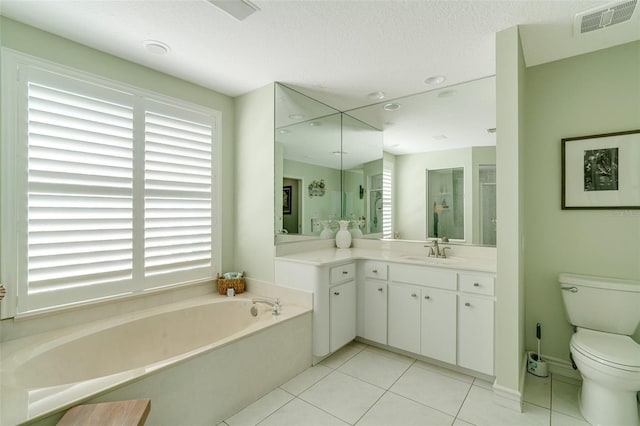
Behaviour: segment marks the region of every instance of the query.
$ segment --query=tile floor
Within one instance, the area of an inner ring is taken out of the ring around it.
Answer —
[[[513,426],[520,425],[589,426],[580,414],[577,405],[578,381],[562,377],[540,378],[527,374],[523,413],[518,413],[493,403],[492,383],[354,341],[319,364],[310,368],[220,424],[220,426],[284,426],[347,425],[370,426],[448,425],[459,426]]]

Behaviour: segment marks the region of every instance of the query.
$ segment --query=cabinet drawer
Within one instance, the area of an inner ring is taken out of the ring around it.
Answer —
[[[387,264],[380,262],[372,262],[368,261],[364,263],[364,272],[365,278],[371,278],[383,280],[387,280]]]
[[[355,267],[355,263],[351,263],[347,264],[333,267],[330,270],[330,281],[331,285],[348,281],[355,279],[356,271]]]
[[[392,281],[399,282],[422,285],[451,290],[457,290],[457,272],[450,270],[410,265],[400,265],[392,264],[390,267],[390,278]]]
[[[460,290],[464,292],[486,295],[493,296],[494,294],[494,276],[490,275],[469,274],[459,273],[460,285]]]

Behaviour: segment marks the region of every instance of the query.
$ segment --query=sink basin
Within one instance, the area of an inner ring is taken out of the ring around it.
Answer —
[[[427,264],[454,264],[460,262],[461,260],[460,258],[454,257],[440,258],[423,256],[413,255],[406,255],[401,258],[413,261],[418,261],[423,262]]]

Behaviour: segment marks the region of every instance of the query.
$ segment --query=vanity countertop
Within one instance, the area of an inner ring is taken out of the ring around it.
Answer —
[[[486,257],[456,256],[455,252],[446,259],[427,257],[426,252],[414,253],[407,253],[395,251],[358,248],[341,249],[333,248],[300,252],[276,257],[275,260],[301,263],[318,266],[326,266],[356,260],[367,260],[400,263],[452,269],[496,273],[496,259]]]

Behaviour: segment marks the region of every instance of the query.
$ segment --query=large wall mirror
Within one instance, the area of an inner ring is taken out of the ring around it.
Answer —
[[[320,238],[326,220],[348,219],[363,232],[363,238],[389,238],[423,241],[433,238],[434,213],[438,214],[439,238],[448,237],[452,242],[495,246],[496,213],[495,204],[495,114],[495,76],[363,107],[342,113],[283,85],[276,84],[276,127],[275,131],[276,183],[276,243],[305,238]],[[433,183],[440,172],[451,177],[451,189],[439,184],[429,185],[429,173],[434,172]],[[324,186],[324,196],[313,195],[308,185]],[[455,222],[456,228],[444,231],[452,235],[442,235],[442,225]],[[287,224],[289,216],[297,218],[298,224]]]

